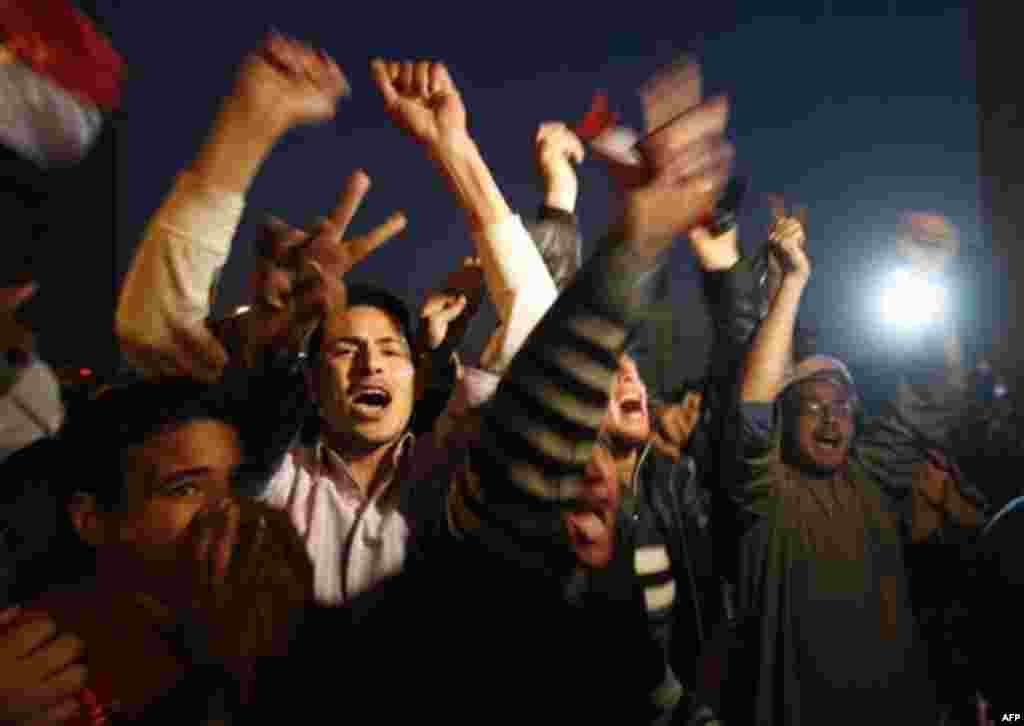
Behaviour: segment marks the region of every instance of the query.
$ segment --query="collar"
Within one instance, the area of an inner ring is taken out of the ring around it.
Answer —
[[[415,435],[410,431],[406,431],[392,446],[390,454],[382,460],[374,480],[380,482],[371,500],[378,500],[391,488],[391,484],[398,476],[401,470],[408,468],[415,442]],[[359,496],[363,496],[361,491],[348,466],[340,455],[329,447],[322,437],[317,443],[315,450],[315,460],[322,473]]]

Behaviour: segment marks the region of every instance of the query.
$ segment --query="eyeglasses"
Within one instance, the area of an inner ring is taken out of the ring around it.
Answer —
[[[800,400],[798,409],[799,415],[812,417],[820,420],[826,418],[852,418],[855,410],[855,404],[851,399],[829,403],[811,399]]]

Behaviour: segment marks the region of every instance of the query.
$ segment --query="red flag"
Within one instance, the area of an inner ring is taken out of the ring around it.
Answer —
[[[575,131],[582,141],[589,142],[596,138],[614,126],[618,120],[619,115],[609,111],[608,95],[603,92],[597,92],[593,98],[591,107],[577,125]]]
[[[66,90],[88,102],[108,110],[113,110],[119,105],[124,61],[108,40],[96,29],[91,20],[64,0],[9,0],[0,4],[0,31],[8,47],[36,72],[49,78]]]

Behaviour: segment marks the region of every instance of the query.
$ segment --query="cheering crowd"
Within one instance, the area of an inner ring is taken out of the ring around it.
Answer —
[[[4,419],[47,420],[17,441],[4,461],[2,590],[8,608],[0,613],[0,721],[15,723],[244,723],[286,718],[621,724],[987,724],[1022,703],[1012,669],[999,662],[1018,636],[1001,630],[1012,620],[1016,499],[990,495],[1018,449],[1014,409],[986,395],[951,318],[932,321],[895,364],[894,399],[881,411],[866,411],[847,364],[819,352],[796,320],[812,267],[802,215],[778,207],[764,245],[745,255],[737,228],[728,98],[703,99],[699,67],[691,60],[663,70],[643,90],[645,130],[633,133],[598,104],[581,124],[541,122],[533,140],[545,196],[538,215],[527,217],[510,208],[468,125],[469,107],[443,63],[376,59],[368,67],[388,115],[431,163],[469,222],[475,250],[415,309],[383,286],[347,283],[347,273],[380,246],[417,232],[400,211],[361,235],[349,229],[372,180],[355,169],[327,214],[307,229],[270,217],[256,240],[236,239],[249,188],[279,140],[297,126],[345,122],[346,73],[325,52],[274,32],[244,60],[202,143],[149,221],[119,294],[115,332],[135,379],[102,388],[65,411],[34,377],[47,375],[13,313],[34,289],[21,283],[4,289]],[[702,376],[658,401],[640,375],[637,358],[673,245],[688,245],[700,267],[703,307],[673,314],[710,317],[714,339]],[[898,228],[899,254],[923,276],[958,265],[958,232],[941,214],[909,213]],[[578,165],[589,152],[606,166],[621,211],[587,260],[577,223]],[[237,243],[256,248],[244,313],[213,317],[219,274]],[[461,346],[486,295],[499,320],[478,360]]]

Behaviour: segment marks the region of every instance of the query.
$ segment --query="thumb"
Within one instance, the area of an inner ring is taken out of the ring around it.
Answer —
[[[442,294],[435,294],[431,293],[421,309],[420,318],[431,318],[443,310],[448,300],[447,296]]]
[[[466,309],[468,302],[467,296],[463,294],[459,294],[454,303],[443,311],[444,316],[450,321],[459,317]]]

